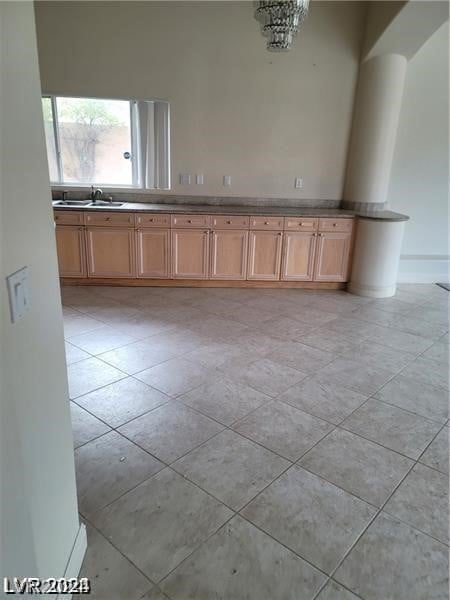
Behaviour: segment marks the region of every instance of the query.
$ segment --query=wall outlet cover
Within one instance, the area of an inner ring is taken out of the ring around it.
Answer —
[[[224,175],[223,178],[223,185],[230,188],[232,181],[231,175]]]
[[[191,182],[191,175],[189,174],[180,174],[179,179],[180,184],[183,185],[189,185]]]

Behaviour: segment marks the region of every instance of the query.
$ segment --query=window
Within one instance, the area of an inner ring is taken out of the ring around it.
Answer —
[[[169,107],[167,102],[51,96],[44,96],[42,100],[50,179],[53,184],[62,184],[88,186],[92,184],[113,187],[170,188],[169,151]]]

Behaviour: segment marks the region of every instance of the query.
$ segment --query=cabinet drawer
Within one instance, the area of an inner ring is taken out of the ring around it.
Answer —
[[[84,225],[84,213],[79,211],[72,211],[60,210],[58,211],[54,211],[54,219],[57,225]]]
[[[293,217],[286,217],[284,223],[284,230],[301,231],[316,231],[318,223],[318,219],[311,218]]]
[[[86,215],[86,224],[89,225],[95,226],[134,227],[135,215],[131,213],[108,212],[88,212]]]
[[[249,216],[212,216],[212,227],[216,229],[248,229],[249,225]]]
[[[181,214],[171,215],[171,221],[172,227],[183,228],[207,228],[210,226],[211,218],[209,215],[199,215]]]
[[[283,229],[284,221],[283,217],[273,217],[255,216],[251,216],[250,219],[250,229],[267,230],[276,230]]]
[[[170,215],[166,214],[136,214],[136,225],[139,227],[170,227]]]
[[[336,219],[326,218],[320,218],[319,221],[319,231],[324,231],[351,232],[353,224],[353,219],[349,218],[340,218]]]

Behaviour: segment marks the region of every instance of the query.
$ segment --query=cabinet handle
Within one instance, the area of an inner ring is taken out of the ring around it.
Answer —
[[[336,227],[337,225],[337,223],[333,223],[333,227]]]
[[[192,222],[193,221],[189,219],[188,221],[187,219],[187,223],[191,224]]]
[[[109,221],[112,219],[109,217],[108,217],[104,220]]]
[[[233,221],[229,220],[225,222],[228,224],[232,224],[232,222]]]
[[[282,236],[282,232],[280,232],[279,231],[278,236]]]
[[[59,219],[59,216],[56,216],[54,217],[56,221],[57,220]]]
[[[79,227],[78,229],[81,233],[83,231],[83,227]]]
[[[212,233],[212,231],[206,230],[204,232],[205,234]]]
[[[263,224],[267,225],[271,224],[267,221]]]

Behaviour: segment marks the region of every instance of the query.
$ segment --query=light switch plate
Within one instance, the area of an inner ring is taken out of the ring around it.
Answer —
[[[8,290],[10,308],[11,322],[14,323],[21,319],[29,309],[30,300],[28,280],[28,267],[24,267],[6,278]]]
[[[191,175],[189,174],[180,174],[179,179],[180,184],[183,185],[189,185],[191,182]]]
[[[230,175],[224,175],[223,178],[223,185],[227,187],[230,187],[231,185],[232,179]]]
[[[196,184],[199,185],[203,185],[204,181],[204,177],[203,174],[197,174],[196,177]]]
[[[303,181],[302,177],[296,177],[295,180],[295,184],[294,184],[296,189],[302,189],[303,187]]]

